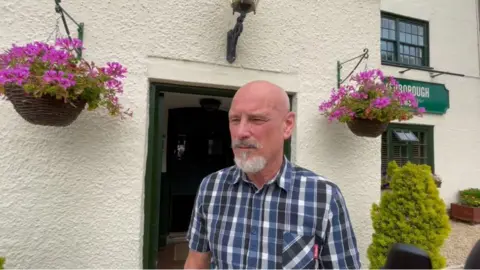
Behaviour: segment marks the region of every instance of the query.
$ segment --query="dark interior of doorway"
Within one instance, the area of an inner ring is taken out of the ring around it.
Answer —
[[[226,167],[233,165],[233,154],[230,147],[231,143],[228,122],[228,112],[220,109],[207,109],[200,107],[181,107],[168,110],[167,146],[165,150],[167,154],[167,170],[162,182],[169,191],[170,196],[168,213],[169,221],[168,233],[187,232],[196,194],[202,179],[209,174]]]
[[[158,268],[157,262],[161,262],[158,257],[159,250],[165,249],[167,236],[172,231],[178,231],[185,230],[185,225],[189,220],[190,216],[178,219],[178,223],[172,224],[170,217],[163,213],[177,212],[189,208],[191,213],[194,198],[190,192],[186,194],[178,192],[175,198],[171,198],[170,193],[170,189],[165,186],[168,181],[161,181],[169,177],[165,174],[169,172],[162,173],[162,167],[163,151],[169,142],[164,141],[161,134],[165,134],[164,130],[168,128],[164,122],[163,117],[165,105],[164,100],[164,93],[174,93],[193,94],[214,97],[225,97],[232,98],[235,93],[234,90],[192,86],[185,86],[173,84],[152,83],[150,88],[149,97],[149,118],[147,159],[145,179],[144,227],[143,246],[143,269],[153,269]],[[284,147],[285,155],[290,159],[290,147],[291,139],[285,141]],[[177,209],[170,209],[170,201],[178,203]],[[165,254],[168,258],[172,257],[171,254]],[[216,151],[219,149],[214,147],[212,151]],[[198,185],[193,185],[189,187],[198,187]],[[292,96],[289,96],[292,104]],[[221,167],[219,161],[218,166]]]

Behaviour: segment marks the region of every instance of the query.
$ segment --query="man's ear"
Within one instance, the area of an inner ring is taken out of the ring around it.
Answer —
[[[295,124],[295,120],[296,116],[294,112],[289,112],[286,117],[285,119],[284,126],[284,133],[283,135],[285,140],[286,140],[291,137]]]

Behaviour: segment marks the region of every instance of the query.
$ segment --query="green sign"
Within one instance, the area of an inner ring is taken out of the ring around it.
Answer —
[[[410,92],[415,95],[417,99],[419,107],[425,107],[426,113],[437,114],[445,114],[449,106],[449,91],[444,84],[432,83],[405,79],[395,78],[398,81],[400,90]]]

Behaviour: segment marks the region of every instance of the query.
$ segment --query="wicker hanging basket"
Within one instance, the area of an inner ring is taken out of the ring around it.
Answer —
[[[367,119],[355,118],[355,119],[347,123],[348,128],[357,136],[374,138],[379,136],[386,130],[388,126],[388,122],[379,122],[381,121],[375,119],[371,120]]]
[[[73,101],[74,106],[63,101],[50,96],[44,96],[37,98],[25,94],[24,88],[14,85],[5,85],[5,94],[12,104],[19,115],[28,122],[36,125],[64,127],[69,125],[74,122],[85,107],[86,102],[82,100]]]

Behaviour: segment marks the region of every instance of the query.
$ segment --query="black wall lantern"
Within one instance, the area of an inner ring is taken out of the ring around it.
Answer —
[[[228,31],[227,36],[227,61],[232,64],[236,58],[236,48],[238,39],[243,29],[243,22],[245,18],[247,13],[253,12],[255,15],[256,10],[259,0],[231,0],[231,6],[233,10],[234,15],[236,11],[240,14],[234,27],[232,30]]]

